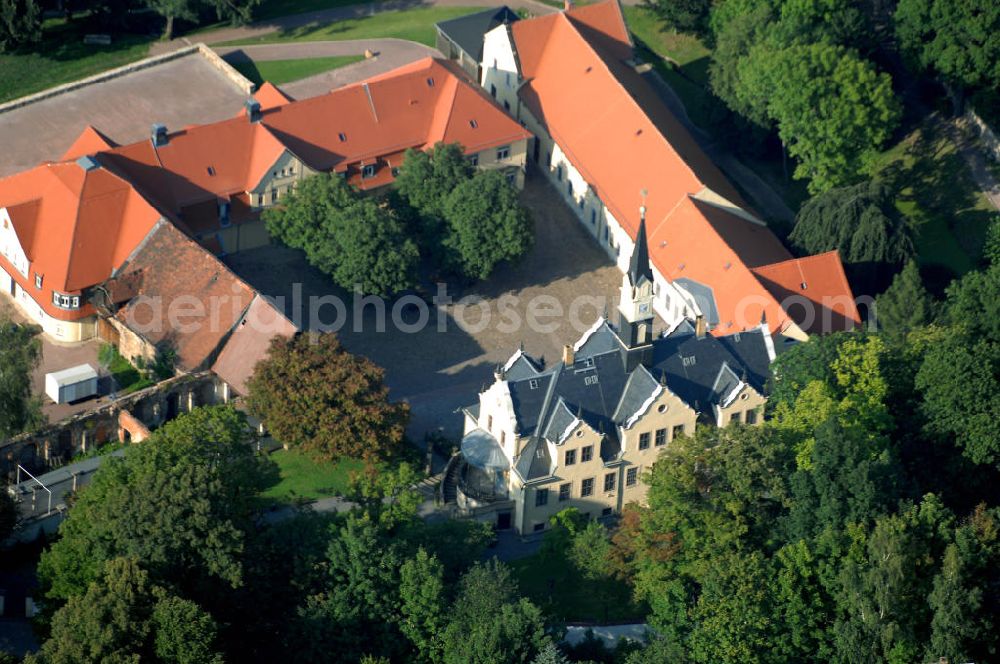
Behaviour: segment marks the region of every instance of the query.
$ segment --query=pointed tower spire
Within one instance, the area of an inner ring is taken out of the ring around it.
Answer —
[[[643,190],[643,203],[640,207],[640,223],[636,238],[635,245],[631,256],[628,274],[632,285],[634,286],[638,285],[640,278],[644,275],[651,283],[653,279],[649,256],[645,224],[646,209],[645,202],[646,190]]]

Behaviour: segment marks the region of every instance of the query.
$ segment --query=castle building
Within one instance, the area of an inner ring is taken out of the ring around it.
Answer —
[[[728,335],[708,335],[703,317],[679,321],[661,337],[653,337],[653,275],[649,262],[644,218],[640,222],[634,248],[623,276],[615,325],[602,317],[572,346],[567,346],[560,361],[548,367],[521,350],[515,352],[474,404],[464,408],[464,437],[453,470],[459,506],[470,514],[524,534],[544,530],[552,514],[571,506],[595,518],[619,513],[628,502],[644,502],[647,488],[642,476],[677,436],[693,434],[697,423],[715,426],[761,423],[765,385],[776,350],[766,321],[752,329]]]

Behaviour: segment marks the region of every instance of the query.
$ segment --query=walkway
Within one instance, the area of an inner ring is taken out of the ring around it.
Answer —
[[[938,116],[938,122],[943,124],[943,129],[966,163],[977,186],[996,209],[1000,211],[1000,184],[988,165],[988,156],[984,154],[984,150],[970,134],[974,131],[970,126],[962,124],[962,119],[955,119],[948,121],[943,121]]]
[[[323,41],[219,47],[214,50],[231,64],[252,61],[268,61],[354,55],[361,55],[368,51],[374,52],[375,56],[362,61],[282,85],[280,89],[296,99],[302,99],[326,93],[335,88],[372,77],[425,57],[443,57],[437,50],[419,43],[397,39],[375,39],[369,40]]]
[[[155,54],[173,51],[195,42],[213,44],[230,41],[257,38],[279,30],[291,30],[317,23],[325,23],[374,15],[379,12],[422,7],[497,7],[506,5],[515,10],[524,9],[535,14],[545,14],[557,11],[555,7],[533,0],[381,0],[377,2],[370,2],[318,11],[302,13],[258,22],[245,26],[230,27],[198,33],[189,37],[182,37],[166,42],[156,42],[150,46],[150,53]]]

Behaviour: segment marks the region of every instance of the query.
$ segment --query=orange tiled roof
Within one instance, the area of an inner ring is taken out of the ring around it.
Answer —
[[[802,306],[789,305],[789,312],[807,333],[837,331],[849,329],[862,322],[838,252],[836,250],[802,258],[794,258],[781,262],[757,267],[753,271],[764,286],[779,300],[804,298],[816,305],[814,316],[806,313]]]
[[[62,157],[61,160],[72,160],[87,155],[91,155],[97,152],[114,148],[117,145],[107,137],[92,126],[87,125],[78,137]]]
[[[293,100],[281,90],[281,89],[269,82],[265,81],[253,95],[254,99],[259,102],[263,111],[283,105]]]
[[[72,312],[52,306],[52,290],[71,296],[107,279],[142,241],[161,217],[160,213],[122,179],[95,164],[83,164],[72,161],[46,164],[0,180],[0,206],[6,207],[19,241],[30,263],[30,273],[26,279],[0,256],[5,268],[48,314],[58,319],[74,320],[94,313],[88,304]],[[35,288],[34,274],[43,275],[42,291]]]
[[[247,394],[246,381],[250,378],[258,362],[266,357],[272,339],[277,336],[292,337],[299,329],[289,320],[266,298],[258,294],[254,299],[245,314],[234,329],[212,367],[212,371],[222,378],[239,394]]]
[[[774,290],[761,282],[753,268],[791,259],[791,255],[765,225],[751,221],[750,207],[643,78],[633,69],[630,37],[617,0],[605,1],[512,24],[511,29],[524,81],[518,93],[528,109],[541,122],[614,217],[634,239],[638,229],[641,191],[645,189],[650,260],[660,273],[669,279],[688,278],[710,289],[715,298],[719,318],[714,334],[726,334],[758,326],[764,315],[773,331],[782,331],[795,321],[781,305]],[[842,285],[825,282],[816,285],[815,294],[829,287],[837,294],[845,292]]]

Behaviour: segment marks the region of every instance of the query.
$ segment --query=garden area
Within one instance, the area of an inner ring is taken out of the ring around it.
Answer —
[[[256,85],[260,85],[266,81],[279,85],[295,81],[336,69],[361,61],[364,57],[359,55],[265,61],[250,61],[233,63],[233,67]]]
[[[335,462],[318,460],[299,449],[278,449],[268,456],[279,467],[280,481],[262,493],[264,498],[281,502],[295,502],[301,500],[315,500],[344,494],[348,489],[352,473],[358,473],[365,467],[362,461],[351,459],[344,459]]]
[[[114,381],[115,389],[121,394],[128,394],[152,385],[156,382],[152,377],[147,375],[121,355],[115,347],[109,344],[104,344],[99,351],[98,358],[100,365],[107,370]]]

